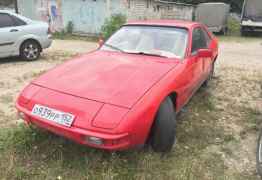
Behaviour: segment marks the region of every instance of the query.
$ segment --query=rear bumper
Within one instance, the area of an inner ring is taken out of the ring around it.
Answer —
[[[247,21],[243,21],[241,22],[241,26],[257,27],[262,27],[262,22],[256,22],[249,20]]]
[[[255,22],[248,20],[250,21],[242,21],[241,24],[241,31],[246,32],[254,32],[254,31],[258,32],[262,32],[262,22]]]
[[[109,134],[98,132],[91,131],[75,127],[69,127],[71,128],[66,127],[38,118],[34,117],[31,113],[31,112],[21,106],[17,103],[16,102],[16,107],[18,111],[24,113],[25,116],[24,121],[28,124],[32,124],[37,126],[37,127],[45,129],[55,134],[65,137],[74,141],[80,144],[101,149],[112,150],[112,151],[119,150],[123,150],[127,149],[131,147],[130,135],[128,133],[116,134]],[[99,138],[103,140],[103,144],[101,145],[97,145],[90,143],[86,140],[89,137],[94,137]]]
[[[50,47],[52,43],[53,39],[52,41],[52,35],[48,35],[43,38],[42,39],[40,43],[41,43],[42,49],[46,49]]]
[[[226,27],[218,26],[216,27],[208,27],[208,30],[215,33],[218,33],[225,29],[226,29]]]
[[[252,26],[242,26],[241,29],[242,32],[262,32],[262,27]]]

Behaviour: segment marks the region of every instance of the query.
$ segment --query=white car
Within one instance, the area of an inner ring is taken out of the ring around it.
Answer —
[[[13,56],[19,56],[24,59],[30,61],[38,59],[43,49],[50,47],[52,43],[51,34],[48,24],[44,22],[34,21],[17,14],[8,11],[0,10],[0,58],[8,57]]]

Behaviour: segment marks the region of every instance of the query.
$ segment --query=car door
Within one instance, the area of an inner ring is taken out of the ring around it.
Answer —
[[[206,77],[209,75],[212,65],[213,61],[212,60],[212,56],[206,58],[204,58],[203,65],[204,72]],[[206,42],[206,46],[204,47],[207,49],[211,49],[209,50],[213,49],[211,47],[211,40],[212,42],[211,38],[207,32],[204,28],[201,28],[201,30],[203,34],[203,38]]]
[[[199,57],[198,52],[199,48],[200,49],[206,48],[206,42],[203,36],[203,34],[201,30],[201,27],[197,27],[193,29],[192,37],[191,54],[188,60],[189,70],[189,75],[191,79],[190,88],[190,96],[192,96],[196,90],[197,90],[204,80],[205,76],[204,62],[204,58]]]
[[[21,28],[23,25],[26,25],[26,23],[19,19],[7,13],[0,13],[0,57],[5,57],[11,55],[15,50],[15,46],[16,42],[19,38],[21,34],[22,33]]]

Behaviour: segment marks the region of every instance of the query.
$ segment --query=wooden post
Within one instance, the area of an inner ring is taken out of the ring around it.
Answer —
[[[19,12],[18,11],[18,4],[17,0],[14,0],[15,10],[15,11],[18,15]]]

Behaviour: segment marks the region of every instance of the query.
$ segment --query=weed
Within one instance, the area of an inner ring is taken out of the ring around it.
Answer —
[[[73,33],[74,25],[72,21],[69,21],[66,28],[66,32],[69,34],[72,34]]]
[[[101,29],[101,30],[103,37],[103,38],[107,39],[117,30],[126,22],[126,17],[124,15],[120,14],[116,14],[112,15],[109,19],[108,18],[105,22]]]

